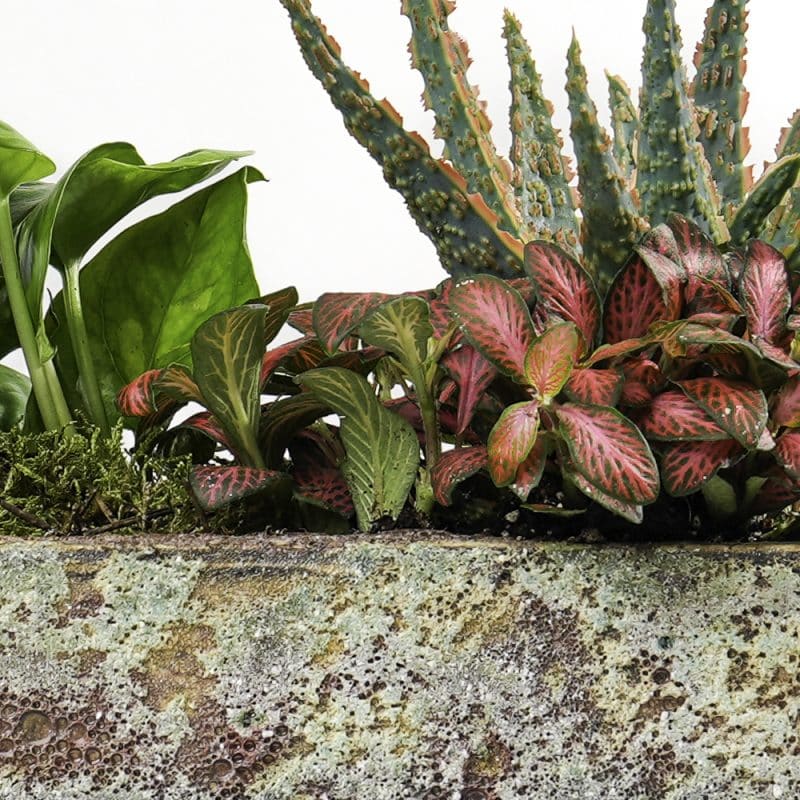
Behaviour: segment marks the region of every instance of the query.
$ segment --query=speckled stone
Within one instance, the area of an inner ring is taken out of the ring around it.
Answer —
[[[654,800],[800,798],[800,547],[587,546],[399,533],[383,536],[121,537],[90,540],[0,540],[0,799],[5,800],[241,800],[510,800],[514,798]]]

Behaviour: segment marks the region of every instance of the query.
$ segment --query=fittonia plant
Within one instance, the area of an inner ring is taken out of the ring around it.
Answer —
[[[800,266],[797,233],[800,222],[800,190],[793,188],[800,170],[800,115],[796,113],[777,146],[777,159],[754,184],[743,162],[748,150],[747,130],[741,125],[747,97],[743,82],[747,0],[715,0],[708,12],[703,40],[698,47],[693,80],[688,82],[680,54],[681,38],[675,19],[675,0],[649,0],[644,20],[645,43],[638,111],[623,80],[608,76],[613,139],[600,127],[575,39],[568,51],[567,88],[578,179],[577,192],[570,187],[571,172],[529,49],[515,16],[506,11],[504,33],[510,70],[512,143],[509,162],[497,153],[477,91],[467,80],[468,46],[449,27],[448,19],[455,7],[453,0],[402,0],[402,12],[412,24],[411,59],[425,81],[424,103],[435,112],[436,134],[445,144],[442,159],[433,158],[421,136],[403,129],[402,120],[388,101],[374,99],[366,82],[342,61],[339,46],[312,12],[310,0],[283,0],[306,62],[342,114],[347,129],[381,165],[387,182],[402,194],[415,221],[433,243],[444,268],[455,276],[490,272],[505,278],[521,274],[524,243],[536,239],[552,240],[581,258],[603,293],[643,233],[676,212],[693,221],[719,245],[759,237],[783,251],[792,270]]]

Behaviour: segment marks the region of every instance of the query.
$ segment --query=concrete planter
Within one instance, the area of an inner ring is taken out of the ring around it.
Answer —
[[[125,537],[90,540],[0,540],[0,799],[43,798],[333,800],[572,798],[666,799],[793,798],[800,796],[800,550],[796,547],[631,547],[548,544],[401,533],[378,537]]]

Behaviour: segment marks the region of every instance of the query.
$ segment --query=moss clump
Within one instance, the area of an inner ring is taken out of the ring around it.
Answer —
[[[86,534],[126,530],[172,532],[191,532],[203,526],[204,518],[191,498],[188,485],[189,459],[185,457],[130,454],[123,448],[122,425],[117,425],[108,438],[95,428],[80,425],[76,434],[69,436],[57,432],[27,433],[17,430],[0,433],[0,535],[55,534],[59,535]]]

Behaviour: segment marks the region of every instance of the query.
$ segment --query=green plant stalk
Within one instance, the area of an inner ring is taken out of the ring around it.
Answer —
[[[75,261],[65,265],[64,275],[65,279],[64,294],[67,325],[79,372],[81,389],[92,422],[100,428],[105,436],[110,434],[110,428],[90,348],[89,338],[82,306],[79,281],[79,264]]]
[[[69,427],[71,420],[68,412],[64,415],[67,406],[63,396],[63,392],[51,364],[48,371],[42,361],[22,282],[16,251],[14,245],[14,236],[11,218],[9,198],[4,196],[0,201],[0,258],[15,326],[29,372],[33,390],[42,418],[47,429],[52,430]]]

